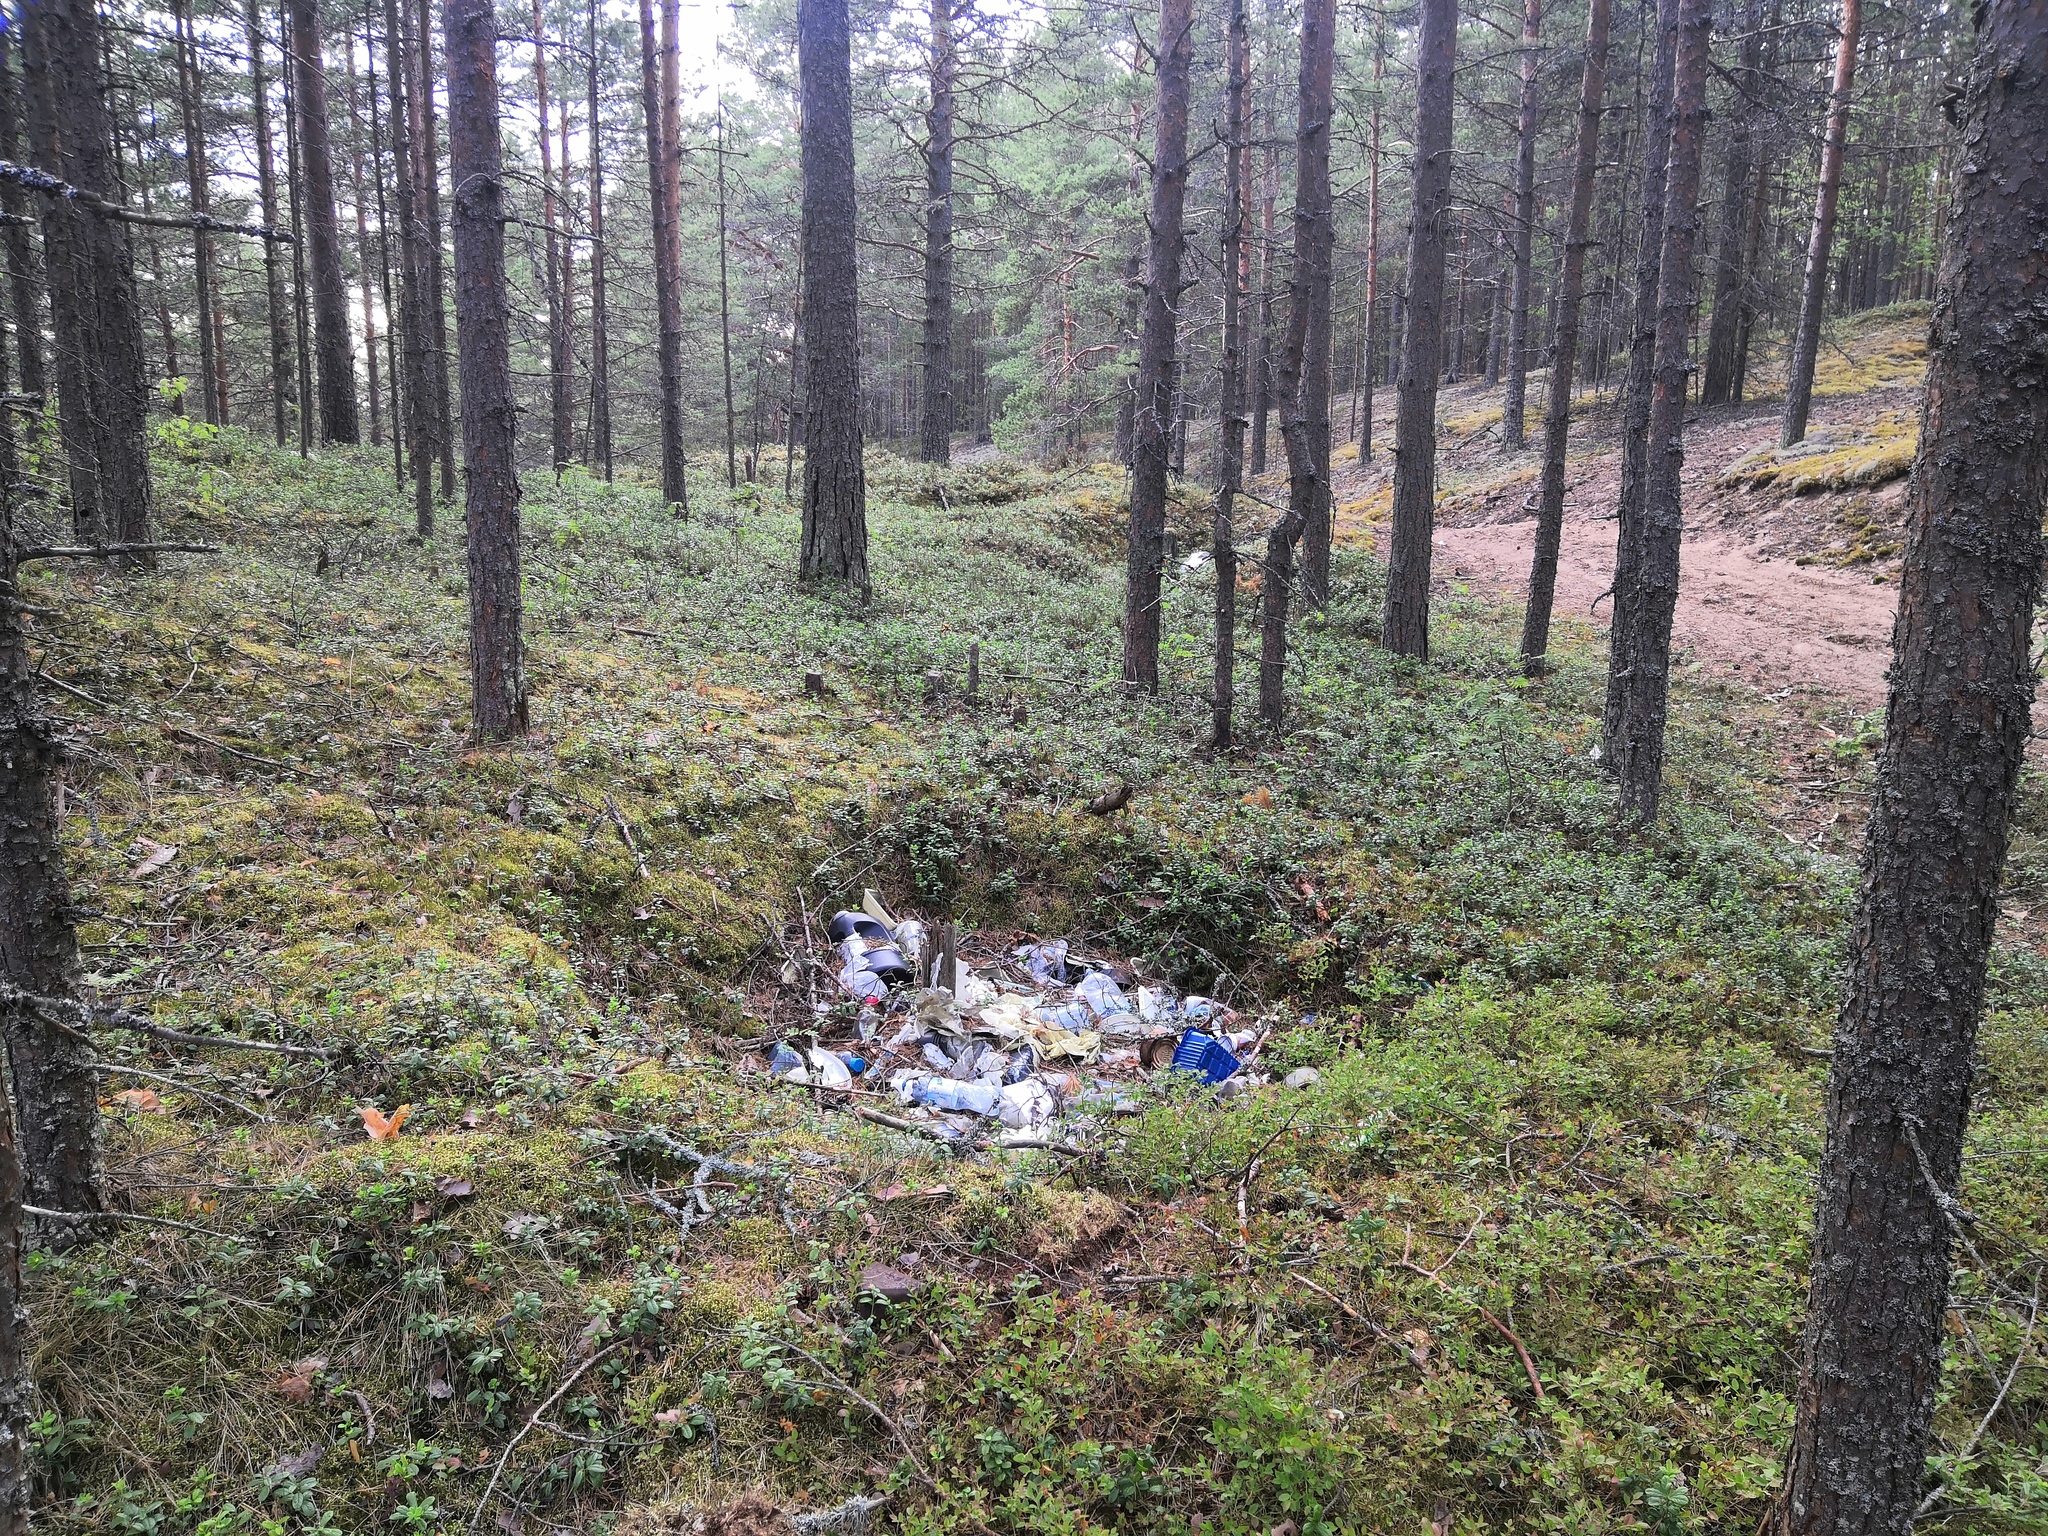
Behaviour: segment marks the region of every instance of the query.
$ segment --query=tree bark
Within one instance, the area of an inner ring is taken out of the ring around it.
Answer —
[[[344,31],[344,46],[348,49],[346,76],[351,131],[349,147],[350,189],[355,211],[360,302],[365,326],[367,384],[370,420],[369,441],[374,447],[383,445],[380,369],[379,370],[367,197],[360,142],[362,121],[352,35]]]
[[[592,468],[600,468],[607,485],[613,481],[612,435],[609,391],[607,259],[603,218],[604,186],[600,84],[597,24],[597,0],[589,0],[587,12],[590,216],[591,240],[591,377],[590,420],[587,447]]]
[[[70,198],[45,199],[45,245],[57,338],[58,380],[75,529],[82,540],[148,543],[152,494],[146,445],[147,373],[132,250],[123,224],[90,212]],[[105,96],[99,18],[91,0],[55,0],[32,10],[28,36],[43,131],[37,134],[46,167],[70,183],[117,205],[124,200],[115,162],[114,136]],[[39,1177],[38,1131],[25,1114],[22,1132],[32,1182]],[[128,557],[131,564],[150,564],[145,555]]]
[[[0,977],[15,996],[0,999],[0,1012],[20,1123],[22,1167],[34,1204],[69,1212],[102,1211],[100,1118],[91,1049],[68,1020],[19,996],[70,1004],[78,998],[81,980],[72,895],[64,864],[55,796],[62,775],[63,747],[57,724],[40,707],[19,588],[12,497],[0,489],[0,733]],[[5,1352],[11,1315],[0,1318],[0,1474],[9,1442],[5,1427],[21,1405],[8,1403]],[[0,1272],[6,1264],[5,1189],[0,1187]],[[7,1155],[0,1151],[0,1186],[5,1184]]]
[[[200,115],[199,86],[194,60],[191,18],[185,0],[172,0],[180,114],[184,137],[189,207],[194,214],[202,217],[211,213],[204,136]],[[205,422],[216,427],[224,422],[220,372],[216,364],[213,303],[215,250],[211,233],[202,227],[194,228],[194,295],[199,339],[202,411]]]
[[[311,272],[314,361],[317,375],[321,441],[353,445],[361,439],[347,296],[335,198],[325,68],[316,0],[290,0],[301,164],[301,187],[305,200],[305,224]]]
[[[440,497],[452,503],[455,495],[454,391],[451,384],[440,189],[439,132],[434,90],[435,78],[431,0],[417,0],[417,89],[413,97],[419,117],[413,134],[417,164],[416,185],[426,221],[425,276],[428,334],[428,375],[432,382],[435,417],[434,445],[440,461]]]
[[[1694,259],[1701,219],[1699,201],[1706,115],[1705,90],[1712,21],[1712,0],[1683,0],[1673,93],[1650,420],[1647,495],[1635,568],[1639,588],[1631,608],[1635,630],[1627,645],[1632,665],[1625,689],[1619,770],[1622,815],[1639,826],[1655,820],[1661,793],[1672,624],[1678,592],[1683,515],[1680,478],[1688,375],[1690,321],[1697,288]]]
[[[303,217],[305,200],[297,134],[297,68],[290,36],[289,12],[290,0],[279,0],[280,29],[283,42],[282,76],[288,189],[291,208],[293,280],[292,301],[296,367],[298,440],[300,457],[309,457],[312,438],[313,402],[310,326]]]
[[[26,224],[28,195],[18,184],[11,181],[0,187],[0,210],[11,216],[3,234],[9,276],[19,376],[23,393],[42,397],[46,391],[42,334],[42,310],[38,279],[40,264]],[[0,29],[0,158],[21,162],[22,94],[11,55],[15,28]]]
[[[1701,388],[1701,404],[1711,406],[1727,403],[1731,397],[1738,326],[1748,277],[1744,262],[1750,182],[1752,170],[1752,123],[1760,105],[1762,30],[1762,0],[1745,0],[1736,88],[1738,94],[1725,163],[1711,320]]]
[[[949,464],[954,411],[951,351],[953,287],[953,177],[956,60],[952,24],[952,0],[930,0],[930,109],[927,115],[923,363],[924,383],[920,422],[919,457],[927,463]]]
[[[1224,220],[1219,265],[1223,281],[1221,383],[1221,464],[1212,530],[1211,550],[1215,579],[1211,749],[1220,753],[1233,746],[1237,563],[1234,539],[1235,500],[1242,488],[1245,439],[1243,339],[1247,269],[1249,130],[1248,98],[1250,45],[1246,0],[1230,0],[1227,52],[1225,189],[1221,206]]]
[[[436,457],[437,399],[429,365],[428,286],[426,271],[431,258],[415,175],[416,158],[413,128],[418,119],[410,16],[399,0],[384,0],[388,75],[391,85],[394,177],[400,229],[400,314],[404,375],[402,390],[413,484],[416,537],[431,540],[435,530],[433,475]]]
[[[1192,0],[1161,0],[1155,74],[1155,136],[1151,171],[1147,262],[1132,427],[1132,467],[1127,546],[1122,673],[1124,681],[1156,693],[1159,683],[1160,604],[1183,247],[1183,213],[1188,171],[1187,141],[1193,20]]]
[[[717,193],[720,325],[725,419],[725,441],[728,490],[737,488],[737,426],[733,375],[728,245],[729,241],[729,208],[727,190],[724,104],[721,96],[718,106],[715,143]]]
[[[1536,677],[1545,671],[1562,529],[1570,407],[1578,349],[1586,251],[1590,243],[1591,210],[1597,167],[1611,15],[1610,0],[1589,0],[1589,12],[1557,326],[1550,377],[1531,576],[1520,653],[1525,672]]]
[[[1331,257],[1333,245],[1333,218],[1329,179],[1330,121],[1333,109],[1335,0],[1306,0],[1302,13],[1297,115],[1294,256],[1288,328],[1275,381],[1289,471],[1289,506],[1268,536],[1262,581],[1259,710],[1262,724],[1277,737],[1283,725],[1287,622],[1294,576],[1293,545],[1297,537],[1311,547],[1318,516],[1327,538]],[[1309,585],[1310,571],[1304,568],[1304,588]]]
[[[532,0],[533,68],[536,97],[537,131],[541,164],[545,267],[544,279],[548,309],[549,385],[552,466],[557,479],[573,460],[573,435],[568,330],[565,302],[564,265],[565,244],[559,228],[549,117],[545,25],[541,0]]]
[[[666,38],[657,41],[652,0],[641,0],[640,16],[643,112],[646,118],[657,299],[660,446],[664,497],[671,507],[687,511],[687,493],[682,435],[680,358],[681,338],[679,244],[668,191],[671,175],[666,87]],[[668,0],[663,0],[665,26]]]
[[[29,1427],[35,1396],[29,1337],[29,1319],[22,1297],[23,1210],[24,1190],[23,1169],[11,1110],[4,1095],[0,1095],[0,1536],[27,1536],[34,1479],[33,1448]]]
[[[1993,0],[1978,10],[1977,48],[1960,108],[1962,164],[1948,205],[1918,451],[1905,506],[1906,539],[1888,707],[1830,1074],[1807,1321],[1781,1529],[1785,1536],[1905,1536],[1932,1498],[1922,1495],[1950,1284],[1949,1255],[1998,887],[2035,693],[2029,638],[2041,583],[2042,508],[2048,503],[2048,137],[2048,0]]]
[[[385,313],[386,370],[390,385],[390,426],[395,484],[401,494],[405,488],[407,430],[404,424],[403,370],[399,354],[402,320],[392,281],[390,220],[384,168],[383,113],[380,109],[374,32],[375,0],[365,0],[364,39],[370,114],[372,177],[376,187],[378,280]],[[387,80],[387,101],[396,102],[395,83]]]
[[[1519,451],[1525,443],[1525,406],[1528,364],[1533,228],[1536,216],[1535,169],[1540,102],[1538,61],[1542,0],[1525,0],[1522,36],[1521,81],[1513,220],[1511,226],[1512,280],[1503,413],[1503,443],[1506,451]]]
[[[246,0],[245,21],[250,56],[251,120],[255,143],[261,216],[266,227],[277,229],[280,224],[260,0]],[[270,388],[275,439],[280,448],[287,442],[288,422],[287,400],[293,386],[285,294],[276,241],[263,241],[266,314],[269,344]]]
[[[1382,34],[1376,25],[1374,37],[1373,77],[1374,87],[1369,125],[1368,160],[1367,230],[1364,280],[1366,309],[1362,348],[1362,367],[1355,385],[1359,398],[1360,427],[1358,437],[1358,458],[1362,464],[1373,458],[1373,430],[1375,358],[1379,337],[1378,294],[1381,201],[1380,176],[1384,50]]]
[[[1397,393],[1396,456],[1388,581],[1382,640],[1395,654],[1427,659],[1433,522],[1436,394],[1441,370],[1446,231],[1450,205],[1453,67],[1455,62],[1457,11],[1455,0],[1421,0],[1417,121],[1406,278],[1407,312]]]
[[[1250,472],[1255,477],[1265,472],[1268,458],[1270,409],[1274,393],[1272,347],[1277,256],[1276,215],[1278,176],[1277,127],[1273,103],[1279,92],[1279,82],[1269,78],[1266,109],[1262,116],[1264,145],[1261,156],[1260,201],[1260,294],[1257,343],[1252,360],[1252,408]],[[1271,39],[1278,25],[1281,0],[1266,0],[1267,63],[1272,51]]]
[[[1648,487],[1648,436],[1670,131],[1670,118],[1680,0],[1658,0],[1656,49],[1645,114],[1642,233],[1637,255],[1635,303],[1629,342],[1628,371],[1620,392],[1622,431],[1617,543],[1610,628],[1610,664],[1603,718],[1603,761],[1611,770],[1619,764],[1625,691],[1633,663],[1626,648],[1637,630],[1632,609],[1639,589],[1635,564]]]
[[[800,567],[802,580],[843,583],[865,603],[870,598],[858,339],[856,220],[848,0],[800,0],[798,37],[801,104],[803,315],[806,384],[804,485]]]
[[[517,408],[512,385],[503,226],[505,206],[495,65],[496,31],[492,0],[445,0],[444,17],[450,110],[449,126],[459,379],[462,396],[474,734],[482,740],[502,740],[526,732],[528,712],[521,644],[520,486],[516,472]]]
[[[1787,390],[1780,446],[1792,446],[1806,436],[1834,228],[1836,222],[1861,21],[1861,0],[1844,0],[1813,220],[1810,232],[1800,310],[1789,356]]]

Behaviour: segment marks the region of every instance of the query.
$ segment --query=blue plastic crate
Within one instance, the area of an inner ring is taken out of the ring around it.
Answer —
[[[1172,1064],[1172,1069],[1196,1073],[1211,1085],[1220,1084],[1241,1069],[1242,1063],[1227,1046],[1220,1041],[1197,1030],[1191,1029],[1184,1033],[1175,1051]]]

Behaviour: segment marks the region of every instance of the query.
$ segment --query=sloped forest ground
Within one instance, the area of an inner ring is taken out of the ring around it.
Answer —
[[[298,458],[171,424],[159,461],[166,536],[221,544],[139,578],[54,570],[34,582],[50,696],[75,741],[64,823],[95,992],[176,1026],[328,1048],[314,1060],[106,1037],[109,1176],[130,1219],[109,1240],[32,1259],[45,1528],[140,1533],[787,1529],[783,1514],[884,1497],[872,1520],[901,1532],[1751,1531],[1775,1482],[1788,1429],[1827,1044],[1874,728],[1860,701],[1760,696],[1698,668],[1679,683],[1667,818],[1646,837],[1618,835],[1592,747],[1604,674],[1595,635],[1568,621],[1551,677],[1528,684],[1513,663],[1517,613],[1482,591],[1447,590],[1427,667],[1375,645],[1381,568],[1345,547],[1331,613],[1301,627],[1285,746],[1204,756],[1208,589],[1193,575],[1168,590],[1165,691],[1133,701],[1115,687],[1122,479],[997,463],[937,474],[877,456],[871,482],[877,601],[866,615],[793,586],[795,519],[775,495],[705,489],[686,523],[643,488],[529,476],[525,517],[534,734],[502,749],[469,743],[460,533],[418,545],[374,455]],[[1033,935],[1069,937],[1275,1022],[1262,1088],[1226,1100],[1162,1073],[1123,1114],[1069,1127],[1080,1152],[950,1150],[854,1114],[894,1102],[774,1083],[749,1062],[811,1016],[804,965],[825,916],[875,886],[897,909],[959,920],[975,960]],[[1945,1530],[2037,1530],[2048,1483],[2039,1342],[1994,1273],[2048,1237],[2048,977],[2021,911],[2048,890],[2041,796],[2030,781],[1963,1190],[1987,1267],[1959,1273],[1939,1423]],[[860,1288],[873,1261],[917,1282],[893,1305]],[[369,1140],[360,1110],[412,1107],[395,1140]],[[1109,817],[1083,807],[1120,779],[1136,793]],[[1175,512],[1190,543],[1207,523],[1193,491]],[[984,698],[957,690],[978,636]],[[927,668],[956,686],[928,707]]]

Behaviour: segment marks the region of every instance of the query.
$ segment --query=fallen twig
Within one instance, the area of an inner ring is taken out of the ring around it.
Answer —
[[[545,1401],[537,1407],[521,1428],[498,1454],[493,1472],[470,1520],[468,1529],[474,1531],[490,1501],[513,1451],[578,1380],[600,1361],[630,1341],[631,1335],[615,1339],[598,1350],[574,1369]]]

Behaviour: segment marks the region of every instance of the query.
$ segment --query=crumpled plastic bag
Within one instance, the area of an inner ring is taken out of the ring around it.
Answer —
[[[1066,982],[1066,958],[1069,946],[1066,940],[1056,940],[1039,944],[1020,946],[1014,953],[1017,958],[1023,960],[1033,981],[1041,985],[1060,985]]]
[[[1129,1011],[1129,1003],[1112,978],[1102,971],[1089,971],[1076,986],[1077,995],[1086,1002],[1097,1018]]]
[[[1045,1084],[1034,1078],[1003,1087],[996,1113],[1003,1125],[1014,1130],[1034,1129],[1050,1122],[1058,1113],[1058,1099]]]

